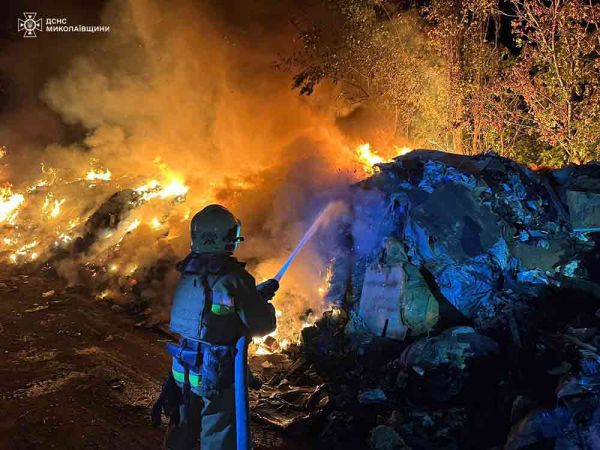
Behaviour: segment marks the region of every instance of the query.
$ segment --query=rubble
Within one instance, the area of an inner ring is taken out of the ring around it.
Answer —
[[[438,335],[420,339],[408,346],[403,352],[400,358],[401,364],[407,370],[411,384],[420,390],[425,390],[428,396],[436,400],[447,400],[461,393],[462,389],[475,382],[478,388],[496,381],[492,368],[493,364],[489,363],[499,351],[498,345],[487,336],[477,333],[471,327],[455,327],[444,331]],[[481,367],[475,368],[476,363]]]
[[[384,425],[380,425],[373,429],[371,433],[370,446],[375,450],[409,450],[409,448],[398,433],[393,428]]]
[[[421,149],[378,165],[379,171],[353,188],[351,220],[337,225],[338,239],[327,300],[332,308],[316,324],[303,330],[303,357],[292,372],[273,380],[306,387],[325,384],[329,390],[327,407],[310,426],[318,436],[319,445],[332,448],[417,449],[508,448],[600,448],[600,315],[600,164],[535,171],[493,154],[471,157]]]

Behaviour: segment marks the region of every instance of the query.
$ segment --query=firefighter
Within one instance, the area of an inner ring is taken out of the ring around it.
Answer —
[[[180,335],[179,345],[169,344],[168,349],[173,358],[172,368],[159,399],[153,410],[153,421],[160,423],[161,409],[172,419],[166,439],[166,449],[171,450],[189,450],[197,448],[199,438],[201,450],[236,450],[236,402],[234,384],[243,382],[234,377],[235,344],[241,336],[263,336],[275,330],[276,324],[274,307],[269,303],[279,286],[277,280],[269,280],[257,286],[253,277],[245,270],[244,265],[233,257],[233,253],[243,239],[240,235],[240,222],[230,211],[219,205],[210,205],[195,215],[191,222],[191,253],[177,265],[181,276],[173,301],[170,326],[172,331]]]

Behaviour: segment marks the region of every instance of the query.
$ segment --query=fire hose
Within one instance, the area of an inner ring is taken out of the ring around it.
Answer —
[[[237,446],[237,450],[250,450],[251,446],[251,439],[249,417],[248,380],[248,363],[247,359],[248,351],[248,336],[244,335],[238,339],[236,345],[235,368],[235,395]],[[279,270],[273,278],[279,282],[297,256],[305,245],[321,227],[328,223],[331,218],[342,210],[343,206],[342,202],[332,202],[323,209]]]
[[[234,380],[236,423],[237,450],[250,450],[251,436],[250,432],[249,413],[248,384],[248,367],[247,363],[248,347],[248,337],[243,335],[237,340],[236,348]]]

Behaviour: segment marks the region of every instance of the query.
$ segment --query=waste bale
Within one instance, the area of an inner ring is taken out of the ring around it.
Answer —
[[[353,187],[350,217],[335,251],[332,288],[325,298],[342,309],[347,320],[334,326],[315,327],[304,332],[304,353],[314,369],[330,382],[332,406],[323,430],[324,443],[333,448],[352,448],[349,442],[360,441],[357,447],[398,445],[397,435],[413,449],[511,448],[600,448],[597,387],[600,365],[600,228],[596,230],[600,189],[600,164],[574,166],[559,170],[532,170],[495,154],[468,156],[418,149],[391,162],[379,164],[377,173]]]
[[[600,231],[600,164],[596,163],[583,166],[571,166],[552,172],[550,175],[554,183],[558,188],[558,194],[566,206],[569,216],[570,224],[575,231],[585,232],[594,231]]]
[[[596,165],[571,168],[567,171],[535,171],[494,154],[471,157],[427,150],[415,150],[389,163],[378,164],[379,172],[355,186],[352,202],[353,217],[348,227],[351,237],[345,249],[338,250],[332,273],[351,287],[350,324],[363,323],[371,334],[381,336],[386,320],[392,336],[399,339],[412,334],[403,332],[403,326],[409,326],[401,316],[410,293],[405,288],[401,295],[381,295],[381,300],[389,304],[375,308],[385,310],[385,319],[373,318],[372,298],[364,297],[365,285],[377,283],[373,270],[382,263],[393,269],[393,265],[386,262],[390,240],[398,241],[408,256],[408,263],[423,273],[443,315],[443,309],[456,311],[482,332],[494,326],[498,314],[503,314],[506,297],[515,299],[524,293],[534,296],[550,285],[558,286],[566,275],[573,280],[584,279],[600,287],[600,280],[591,277],[589,271],[577,270],[590,253],[598,253],[591,236],[599,213],[600,173]],[[339,282],[326,298],[339,305],[343,304],[347,290],[342,292]],[[380,276],[380,286],[386,286],[386,278]],[[365,331],[358,326],[351,330],[361,333]],[[430,325],[420,332],[432,331]]]
[[[579,231],[585,231],[600,230],[600,193],[586,192],[570,190],[566,191],[567,204],[570,212],[571,224],[574,230]]]
[[[489,369],[494,366],[489,361],[500,352],[498,344],[488,337],[477,333],[471,327],[456,327],[444,331],[436,336],[419,339],[404,350],[401,356],[401,364],[409,370],[409,381],[416,387],[415,392],[424,390],[427,396],[440,401],[447,400],[460,394],[467,385],[472,381],[477,384],[478,389],[494,381],[494,377],[486,379],[484,378],[494,371],[484,369]]]

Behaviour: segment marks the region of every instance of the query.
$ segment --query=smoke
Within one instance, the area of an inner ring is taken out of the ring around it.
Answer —
[[[9,47],[0,60],[6,65],[19,55],[32,53],[36,62],[44,52],[57,57],[48,72],[35,63],[27,67],[22,60],[5,74],[13,84],[36,89],[36,96],[4,109],[4,124],[0,128],[0,142],[8,147],[3,178],[22,191],[40,177],[40,164],[59,181],[50,193],[31,195],[27,202],[38,205],[63,199],[61,215],[84,220],[115,191],[136,187],[151,180],[177,180],[190,187],[184,204],[153,199],[127,216],[115,234],[91,246],[84,255],[61,260],[56,267],[73,282],[86,281],[82,263],[106,267],[105,279],[114,267],[113,298],[130,286],[132,273],[151,275],[156,261],[183,258],[189,246],[188,216],[215,200],[232,209],[241,219],[247,242],[239,251],[260,279],[272,276],[319,209],[329,200],[344,196],[355,167],[344,136],[336,126],[335,89],[323,86],[316,97],[300,97],[291,88],[290,74],[274,71],[273,64],[281,52],[287,52],[296,32],[286,19],[301,2],[282,1],[268,7],[260,2],[169,2],[141,0],[113,0],[104,4],[98,19],[112,28],[107,36],[84,37],[79,43],[71,36],[59,52],[51,45],[40,44],[47,36],[39,36],[35,49],[20,41]],[[329,249],[309,246],[286,277],[281,303],[294,303],[296,316],[301,309],[321,307],[320,297]],[[137,287],[156,307],[167,304],[173,271],[156,282]],[[66,182],[80,179],[92,167],[111,170],[113,182],[104,185]],[[21,215],[32,223],[41,221],[34,213]],[[34,76],[27,76],[26,68],[41,68]],[[150,227],[152,219],[160,222],[159,232]],[[45,218],[47,228],[53,224],[51,214]],[[40,223],[28,230],[40,230]]]

